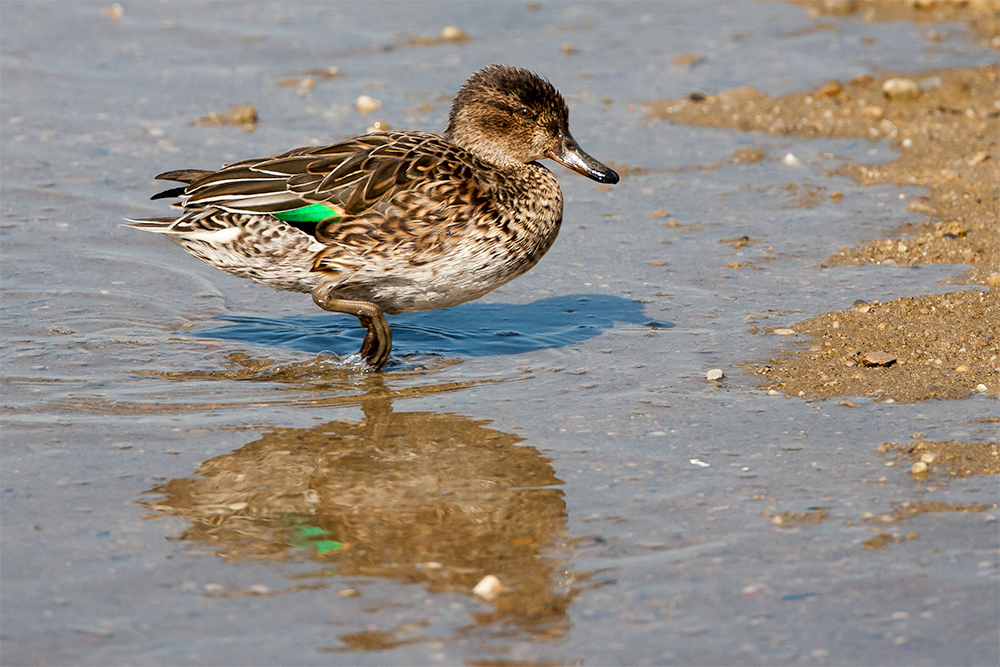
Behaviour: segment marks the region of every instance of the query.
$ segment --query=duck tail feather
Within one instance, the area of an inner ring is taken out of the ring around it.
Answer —
[[[172,188],[158,193],[149,198],[152,200],[180,197],[184,196],[187,188],[187,186],[179,186],[181,187]]]
[[[167,233],[177,218],[160,218],[138,219],[125,218],[129,224],[123,225],[129,227],[156,233]]]
[[[189,169],[173,170],[156,175],[155,179],[181,182],[190,184],[207,175],[215,173],[209,170]]]

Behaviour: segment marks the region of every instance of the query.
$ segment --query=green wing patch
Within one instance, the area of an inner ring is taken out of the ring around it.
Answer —
[[[340,217],[341,211],[334,207],[323,203],[315,203],[309,205],[285,211],[275,212],[271,215],[281,220],[294,223],[299,222],[318,222],[333,217]]]

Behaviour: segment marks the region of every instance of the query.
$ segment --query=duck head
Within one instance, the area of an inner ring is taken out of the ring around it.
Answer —
[[[615,184],[620,180],[618,174],[584,152],[573,139],[568,128],[568,109],[562,96],[548,81],[525,69],[502,65],[491,65],[476,73],[461,87],[454,101],[444,135],[449,141],[468,150],[481,159],[494,164],[528,163],[545,158],[550,158],[571,169],[601,183]]]

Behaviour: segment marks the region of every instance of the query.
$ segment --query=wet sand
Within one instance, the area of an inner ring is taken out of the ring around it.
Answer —
[[[781,391],[794,396],[824,399],[836,396],[863,396],[882,401],[911,402],[935,399],[960,399],[977,393],[997,395],[998,347],[997,323],[1000,319],[1000,297],[995,290],[987,292],[967,290],[940,295],[901,298],[887,303],[861,302],[850,310],[827,313],[792,325],[790,329],[808,341],[785,355],[775,357],[765,364],[750,364],[751,370],[765,379],[764,389]]]
[[[983,41],[985,46],[995,48],[1000,47],[996,39],[1000,34],[1000,17],[996,0],[788,0],[794,4],[808,8],[813,19],[832,17],[845,18],[859,16],[866,22],[907,21],[921,25],[948,22],[963,22],[971,28],[975,36]],[[945,38],[943,32],[933,28],[930,37],[941,42]]]
[[[885,165],[844,165],[830,173],[849,176],[864,185],[912,185],[928,189],[925,195],[910,200],[909,210],[927,216],[926,222],[903,226],[893,238],[872,239],[833,253],[821,266],[884,264],[912,267],[930,263],[963,263],[972,267],[958,282],[986,286],[989,291],[920,296],[825,314],[787,327],[810,342],[752,369],[768,381],[763,387],[809,398],[855,395],[909,402],[937,398],[962,398],[976,392],[1000,395],[1000,157],[996,144],[1000,131],[999,67],[989,67],[857,76],[848,83],[832,80],[817,89],[773,97],[752,88],[729,89],[710,96],[652,102],[644,107],[649,118],[680,123],[808,137],[857,137],[888,141],[900,153],[898,159]],[[884,91],[887,82],[902,79],[918,86],[910,97],[892,97]],[[895,364],[866,367],[862,355],[879,350],[895,357]],[[835,200],[844,195],[836,191],[821,194]],[[734,154],[734,160],[748,160],[747,152]],[[751,152],[749,160],[763,158]]]

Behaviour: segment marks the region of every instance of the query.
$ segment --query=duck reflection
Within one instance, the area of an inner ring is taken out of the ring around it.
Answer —
[[[432,592],[457,591],[468,594],[485,575],[494,574],[503,583],[503,591],[492,601],[493,611],[475,617],[477,624],[501,620],[534,627],[548,636],[560,633],[572,593],[563,589],[557,575],[558,561],[542,554],[545,549],[565,540],[565,502],[550,462],[517,436],[486,427],[487,422],[455,415],[424,412],[394,412],[386,391],[362,399],[364,418],[362,422],[333,421],[307,429],[278,429],[236,451],[204,462],[192,478],[173,480],[150,491],[164,496],[144,505],[191,521],[179,539],[210,545],[217,555],[231,560],[308,558],[329,564],[306,577],[373,576],[426,585]]]

